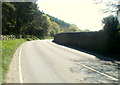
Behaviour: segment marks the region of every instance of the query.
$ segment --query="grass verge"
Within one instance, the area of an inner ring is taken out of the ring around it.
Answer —
[[[2,81],[2,41],[0,39],[0,85],[1,85]]]
[[[44,39],[53,39],[53,37],[47,36],[45,36]]]
[[[18,47],[20,47],[18,46],[24,42],[34,40],[39,40],[39,38],[35,37],[32,38],[22,39],[6,40],[0,40],[0,84],[2,84],[3,83],[6,76],[6,74],[9,68],[9,65],[13,57],[13,55]],[[51,37],[46,37],[48,36],[45,37],[40,39],[40,40],[43,39],[54,39]]]
[[[2,54],[2,56],[0,60],[1,65],[0,66],[0,75],[2,75],[0,78],[0,83],[4,82],[5,76],[9,68],[8,68],[11,61],[14,53],[15,51],[19,46],[21,44],[26,41],[28,40],[24,39],[16,39],[14,40],[4,40],[0,41],[0,44],[2,44],[2,46],[0,46],[0,54]]]

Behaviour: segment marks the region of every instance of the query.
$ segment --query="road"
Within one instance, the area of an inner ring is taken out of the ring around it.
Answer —
[[[112,61],[107,61],[101,60],[95,56],[70,48],[53,43],[52,40],[37,40],[33,41],[29,41],[21,45],[17,50],[11,63],[10,68],[5,81],[7,83],[117,83],[118,81],[118,65],[115,63],[110,62]]]

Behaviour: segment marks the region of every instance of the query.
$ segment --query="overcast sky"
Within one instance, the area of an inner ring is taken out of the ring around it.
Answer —
[[[37,3],[38,5],[40,10],[42,11],[42,10],[46,13],[58,18],[65,21],[66,22],[73,24],[76,24],[79,28],[80,29],[85,30],[83,29],[88,29],[92,31],[97,31],[101,29],[102,29],[102,24],[101,19],[102,21],[103,17],[108,16],[108,14],[104,14],[99,10],[101,9],[105,6],[102,4],[97,4],[97,5],[92,1],[94,0],[38,0]]]

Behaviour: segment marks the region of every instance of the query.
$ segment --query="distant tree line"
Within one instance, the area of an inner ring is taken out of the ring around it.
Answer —
[[[78,27],[76,25],[72,25],[65,22],[56,18],[51,16],[44,13],[39,10],[36,3],[30,2],[3,2],[2,5],[2,34],[5,35],[24,35],[22,36],[29,35],[33,35],[39,37],[49,36],[53,36],[58,33],[63,32],[74,32],[79,31]]]
[[[42,13],[48,16],[49,18],[50,16],[50,20],[53,22],[54,22],[59,25],[60,31],[61,32],[81,32],[81,30],[74,24],[70,24],[62,20],[48,14],[45,14],[43,11]]]
[[[51,21],[53,21],[60,25],[61,27],[65,28],[69,28],[71,24],[64,22],[64,21],[52,16],[48,14],[46,15],[49,16]]]

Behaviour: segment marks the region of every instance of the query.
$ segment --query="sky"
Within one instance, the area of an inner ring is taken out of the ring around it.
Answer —
[[[105,17],[111,14],[106,14],[101,12],[100,10],[106,6],[103,4],[95,4],[93,0],[38,0],[37,3],[40,10],[46,13],[58,18],[59,19],[63,20],[68,23],[73,24],[75,24],[78,28],[82,30],[89,29],[91,31],[97,31],[101,30],[103,26],[102,21],[103,17]]]

